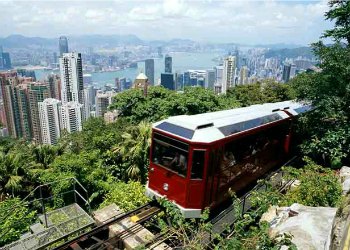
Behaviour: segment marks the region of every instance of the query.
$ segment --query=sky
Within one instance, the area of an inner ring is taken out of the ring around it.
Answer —
[[[13,34],[21,34],[26,36],[55,37],[62,35],[102,34],[106,35],[121,34],[134,34],[145,40],[167,40],[175,38],[190,39],[201,42],[225,43],[229,42],[245,44],[269,44],[276,43],[299,44],[305,45],[316,41],[321,35],[324,30],[333,27],[330,22],[324,20],[324,13],[328,10],[327,0],[309,1],[244,0],[133,0],[87,1],[69,0],[54,1],[50,0],[34,1],[14,1],[0,0],[0,38]]]

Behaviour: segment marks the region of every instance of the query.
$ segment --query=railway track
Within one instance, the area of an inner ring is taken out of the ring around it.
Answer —
[[[55,248],[55,250],[71,249],[78,250],[82,249],[97,250],[108,249],[109,247],[118,248],[118,242],[122,239],[136,233],[140,229],[140,224],[149,220],[161,211],[160,205],[155,200],[136,209],[115,217],[113,217],[106,221],[104,221],[102,225],[98,226],[87,232],[80,235]],[[233,225],[236,220],[235,209],[232,204],[209,222],[213,225],[212,230],[212,235],[222,234],[226,230],[228,225]],[[273,172],[265,178],[273,183],[272,185],[276,186],[280,192],[283,192],[293,184],[294,180],[283,181],[283,173],[281,169]],[[120,222],[130,216],[135,224],[118,233],[112,237],[109,237],[107,231],[108,231],[108,227],[116,223]],[[244,195],[240,197],[241,202],[242,214],[247,212],[251,208],[249,197],[252,191],[265,191],[265,186],[260,184],[255,187]],[[166,240],[167,235],[163,233],[164,234],[155,235],[154,239],[146,244],[145,247],[149,247],[160,242],[160,243]],[[291,165],[299,159],[297,157],[293,157],[292,159],[283,165],[284,166]],[[208,232],[208,239],[206,243],[209,245],[212,238]]]
[[[160,206],[154,201],[152,201],[140,207],[128,212],[109,219],[103,222],[103,224],[92,229],[91,230],[80,235],[75,238],[69,240],[63,244],[53,249],[57,250],[72,249],[76,250],[85,249],[104,249],[103,246],[107,247],[112,245],[114,243],[119,239],[126,236],[127,234],[134,233],[134,231],[141,223],[146,221],[153,217],[161,211]],[[120,232],[112,237],[109,237],[108,232],[108,227],[112,225],[122,221],[130,216],[134,224]]]

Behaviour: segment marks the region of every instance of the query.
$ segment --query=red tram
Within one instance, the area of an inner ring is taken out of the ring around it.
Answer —
[[[204,207],[215,207],[227,198],[229,189],[236,192],[241,190],[258,179],[272,168],[286,160],[289,152],[291,133],[291,124],[294,117],[311,109],[311,105],[306,105],[292,101],[272,103],[196,115],[185,115],[172,117],[153,124],[149,176],[146,192],[149,197],[165,197],[175,203],[186,218],[199,218]]]

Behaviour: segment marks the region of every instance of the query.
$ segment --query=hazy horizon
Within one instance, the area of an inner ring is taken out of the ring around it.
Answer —
[[[18,34],[30,37],[37,37],[54,38],[63,35],[69,36],[82,35],[135,35],[144,41],[180,39],[189,39],[200,42],[219,43],[262,44],[275,44],[279,43],[305,45],[318,40],[324,30],[329,28],[333,25],[324,19],[324,13],[328,8],[326,0],[318,1],[233,1],[197,0],[193,1],[179,0],[169,0],[129,1],[116,0],[112,1],[25,1],[0,1],[0,7],[3,13],[0,17],[0,21],[3,25],[0,31],[0,37],[6,37],[13,34]]]

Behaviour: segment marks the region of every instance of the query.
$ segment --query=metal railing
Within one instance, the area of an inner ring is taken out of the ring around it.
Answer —
[[[46,229],[50,227],[47,215],[49,211],[48,212],[48,208],[57,208],[74,203],[75,203],[84,208],[91,215],[91,210],[88,193],[81,183],[75,178],[71,177],[43,184],[38,186],[34,189],[23,199],[17,204],[9,208],[3,209],[0,210],[0,215],[7,215],[0,219],[0,223],[4,223],[7,218],[8,217],[17,213],[18,209],[22,209],[24,206],[28,208],[26,213],[20,218],[16,218],[17,220],[10,226],[8,230],[0,232],[0,238],[6,236],[13,227],[29,214],[34,211],[38,214],[41,213],[41,217],[43,217],[43,223]],[[58,185],[61,185],[61,192],[53,194],[53,188],[58,187]],[[40,218],[37,216],[37,220]]]
[[[237,198],[238,202],[236,202],[230,206],[212,220],[211,219],[212,229],[210,233],[209,242],[213,241],[213,235],[220,235],[224,233],[227,229],[227,228],[232,226],[239,218],[249,211],[252,207],[252,203],[251,198],[254,193],[259,192],[266,192],[270,186],[277,189],[280,193],[287,189],[293,184],[295,180],[285,180],[285,172],[281,169],[278,170],[273,172],[266,177],[264,182],[260,183],[247,193],[243,196],[238,199]],[[282,166],[287,166],[292,165],[292,163],[298,160],[297,156],[293,158]]]

